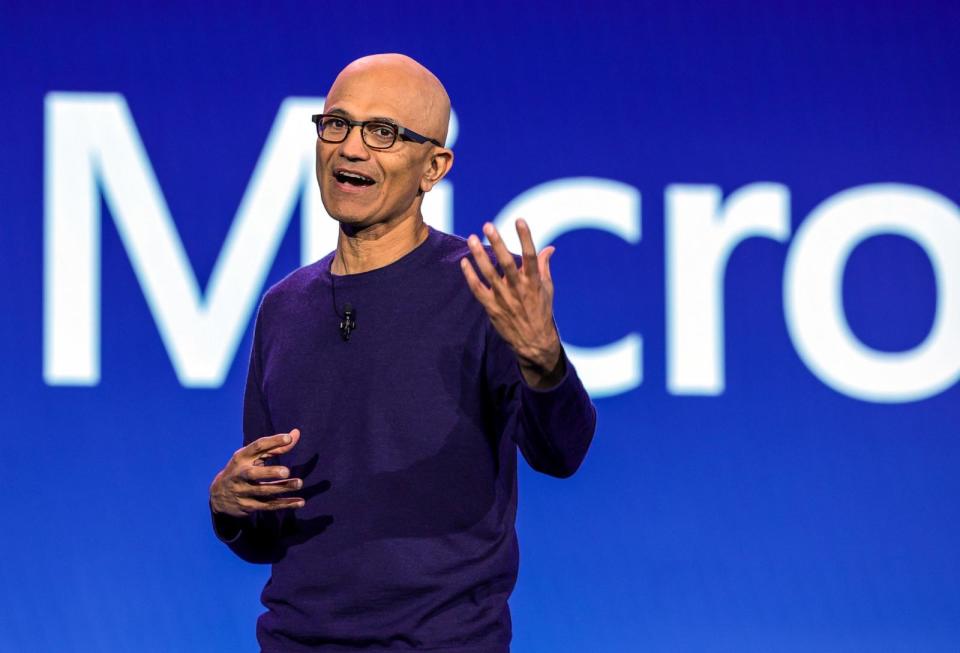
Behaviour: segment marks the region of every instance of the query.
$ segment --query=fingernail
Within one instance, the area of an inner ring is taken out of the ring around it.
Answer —
[[[291,438],[289,434],[285,435],[284,434],[283,441],[285,444],[291,442]]]

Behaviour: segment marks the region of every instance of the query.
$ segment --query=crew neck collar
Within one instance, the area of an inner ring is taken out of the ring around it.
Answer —
[[[324,275],[329,279],[334,281],[338,287],[345,287],[365,283],[372,280],[380,281],[400,275],[419,266],[428,259],[435,248],[439,237],[439,232],[427,224],[428,237],[411,250],[396,260],[384,266],[363,272],[341,275],[334,275],[330,270],[336,254],[336,250],[328,256],[323,268]]]

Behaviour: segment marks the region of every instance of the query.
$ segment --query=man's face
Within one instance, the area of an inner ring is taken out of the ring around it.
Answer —
[[[329,214],[344,225],[360,228],[401,219],[418,209],[421,185],[431,186],[425,180],[434,146],[429,143],[416,143],[399,139],[387,150],[371,149],[363,142],[360,127],[354,127],[342,143],[328,143],[317,138],[316,173],[324,206]],[[387,119],[424,135],[433,137],[418,121],[418,96],[415,89],[403,83],[403,78],[390,72],[368,69],[363,71],[341,74],[327,96],[324,113],[339,113],[349,120]],[[347,173],[364,177],[361,181]]]

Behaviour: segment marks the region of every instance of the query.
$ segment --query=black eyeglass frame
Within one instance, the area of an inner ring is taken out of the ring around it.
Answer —
[[[360,126],[361,138],[366,146],[378,150],[386,150],[396,144],[397,139],[407,140],[420,144],[427,142],[443,147],[437,140],[420,134],[395,122],[381,119],[362,121],[352,120],[341,114],[321,114],[312,114],[311,120],[316,126],[319,139],[328,143],[340,143],[346,140],[354,126]],[[394,140],[389,146],[380,146],[370,145],[365,139],[365,127],[369,124],[386,125],[392,127],[396,133]],[[338,140],[332,140],[323,137],[321,123],[324,118],[335,118],[346,123],[348,127],[342,139]]]

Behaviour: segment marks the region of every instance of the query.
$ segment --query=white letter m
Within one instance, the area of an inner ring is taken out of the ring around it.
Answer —
[[[337,226],[324,212],[314,178],[314,135],[309,115],[322,110],[323,98],[287,98],[282,104],[213,269],[204,297],[201,291],[123,96],[115,94],[49,93],[45,100],[45,196],[44,379],[51,385],[97,385],[100,375],[100,206],[98,192],[102,192],[180,382],[187,387],[216,387],[222,384],[253,311],[297,200],[302,197],[302,259],[313,260],[334,246]]]

